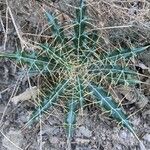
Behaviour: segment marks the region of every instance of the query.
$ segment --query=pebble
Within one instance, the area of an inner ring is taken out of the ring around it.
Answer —
[[[23,136],[20,131],[12,130],[10,130],[6,135],[2,141],[3,146],[6,148],[8,149],[6,150],[20,150],[21,148],[20,149],[21,144],[23,141]]]
[[[150,142],[150,133],[149,135],[148,133],[144,135],[143,138],[145,140],[149,142]]]
[[[82,125],[79,129],[79,132],[84,136],[90,138],[92,135],[92,131],[91,131],[87,128],[86,128],[83,126]]]
[[[123,130],[121,130],[119,134],[119,136],[123,139],[127,139],[127,132],[126,132]]]

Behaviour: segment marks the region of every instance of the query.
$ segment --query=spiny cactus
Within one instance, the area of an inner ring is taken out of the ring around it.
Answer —
[[[142,47],[129,49],[119,49],[112,51],[107,52],[102,52],[99,47],[100,43],[100,37],[95,29],[91,30],[86,30],[89,28],[93,29],[89,22],[90,20],[87,16],[86,10],[87,6],[84,0],[81,0],[79,6],[80,7],[76,7],[76,17],[72,25],[73,28],[70,27],[69,30],[72,31],[72,35],[65,34],[65,30],[60,24],[56,17],[52,14],[47,12],[45,13],[49,23],[51,29],[53,40],[48,44],[39,43],[40,50],[35,50],[31,52],[22,51],[18,51],[12,54],[8,53],[0,53],[0,57],[9,58],[13,60],[22,65],[25,64],[28,66],[28,73],[29,75],[33,73],[36,75],[41,74],[41,77],[44,81],[41,87],[41,96],[40,94],[41,101],[36,108],[31,117],[28,123],[31,124],[35,123],[38,119],[40,115],[44,114],[48,109],[58,103],[62,99],[66,105],[66,109],[67,111],[64,126],[67,132],[66,132],[68,141],[70,141],[73,135],[73,131],[75,127],[76,121],[76,116],[80,109],[83,113],[83,111],[87,98],[92,101],[93,100],[96,104],[98,106],[103,108],[110,113],[110,114],[117,122],[121,124],[134,134],[138,138],[135,133],[127,117],[120,106],[116,102],[108,91],[108,86],[119,85],[117,84],[127,85],[139,83],[141,82],[137,79],[138,73],[129,66],[128,65],[129,60],[149,47],[149,46]]]

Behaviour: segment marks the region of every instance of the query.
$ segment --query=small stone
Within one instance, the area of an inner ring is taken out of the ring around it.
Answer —
[[[0,113],[3,113],[5,108],[3,105],[0,105]]]
[[[91,131],[87,128],[86,128],[83,126],[82,125],[79,129],[79,133],[80,131],[82,135],[89,138],[92,136],[92,131]]]
[[[20,131],[10,130],[6,135],[2,141],[3,146],[6,148],[8,149],[6,150],[20,150],[21,148],[20,147],[23,140],[23,136]]]
[[[20,117],[20,120],[25,123],[26,122],[30,119],[30,116],[26,114],[22,114]]]
[[[75,139],[77,144],[82,144],[89,143],[91,141],[88,139],[77,138]]]
[[[101,139],[104,140],[106,140],[106,136],[103,132],[101,135]]]
[[[58,135],[60,133],[60,129],[58,128],[54,128],[53,133],[53,135]]]
[[[123,139],[127,139],[127,133],[123,130],[121,130],[119,136]]]
[[[59,141],[57,137],[51,137],[51,140],[50,140],[52,144],[56,144],[60,142]]]
[[[120,150],[122,150],[122,146],[118,144],[116,144],[115,147],[115,149]]]
[[[145,140],[149,142],[150,142],[150,133],[149,135],[148,133],[144,135],[143,138]]]
[[[132,124],[134,124],[134,126],[139,126],[141,121],[140,118],[134,118],[134,120],[132,120]]]
[[[2,94],[0,92],[0,99],[2,99]]]

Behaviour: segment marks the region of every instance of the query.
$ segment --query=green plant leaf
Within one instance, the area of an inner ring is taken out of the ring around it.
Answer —
[[[110,112],[110,115],[125,127],[130,131],[133,133],[134,133],[134,131],[126,116],[121,109],[122,108],[119,108],[117,103],[115,103],[113,99],[111,97],[101,86],[97,87],[95,84],[91,83],[89,83],[89,91],[91,92],[92,96],[94,96],[96,100],[97,104],[104,108],[105,110]]]
[[[32,124],[34,121],[36,119],[43,113],[49,109],[47,108],[49,108],[54,105],[54,102],[55,104],[58,100],[58,97],[63,93],[67,86],[69,81],[69,78],[68,80],[64,80],[57,85],[56,88],[55,87],[51,93],[50,91],[50,96],[47,97],[43,99],[43,100],[36,109],[31,116],[30,121],[29,119],[29,124]]]
[[[91,65],[89,70],[89,74],[93,74],[95,76],[101,76],[105,78],[110,83],[114,85],[121,84],[128,85],[140,83],[140,82],[137,77],[138,77],[138,72],[132,70],[127,67],[123,67],[118,65],[104,65],[106,64],[99,66],[95,65]]]
[[[77,86],[76,84],[77,90],[77,95],[79,99],[80,109],[81,107],[81,112],[83,112],[84,102],[84,92],[83,94],[84,91],[83,86],[83,82],[77,75]]]
[[[149,48],[150,46],[146,46],[144,47],[135,48],[127,49],[116,50],[109,53],[105,55],[102,59],[102,61],[110,61],[108,62],[116,61],[121,59],[125,59],[135,56],[140,53]]]
[[[92,69],[89,69],[89,73],[96,74],[97,74],[97,75],[101,73],[106,74],[112,73],[121,74],[128,74],[137,75],[138,73],[126,67],[124,67],[117,65],[106,65],[108,64],[104,65],[106,64],[100,66],[96,65],[93,65],[88,68],[90,68]]]
[[[122,84],[127,86],[132,85],[139,84],[143,82],[139,80],[132,76],[124,77],[121,76],[120,78],[120,76],[116,77],[111,76],[107,76],[107,80],[113,85]]]
[[[92,33],[87,34],[89,35],[85,35],[86,39],[84,43],[84,46],[86,50],[85,49],[84,55],[85,55],[83,60],[82,63],[83,63],[87,62],[88,58],[90,58],[92,55],[93,54],[96,52],[98,44],[97,46],[97,43],[99,38],[96,30],[95,30],[93,31],[92,32]]]
[[[47,51],[50,57],[51,58],[52,58],[57,62],[64,66],[65,68],[70,69],[71,67],[71,65],[67,62],[69,61],[65,60],[65,58],[61,56],[58,55],[60,54],[56,54],[56,50],[52,47],[49,47],[45,45],[41,45],[41,46],[43,49],[43,50]]]
[[[77,109],[78,101],[73,98],[71,98],[73,99],[69,101],[68,106],[68,112],[67,110],[65,125],[67,133],[67,137],[68,141],[70,141],[73,135],[73,131],[75,127],[76,119],[76,115],[77,111],[76,113]]]
[[[28,72],[30,72],[32,70],[37,70],[37,71],[42,73],[47,72],[51,72],[51,70],[53,70],[54,65],[51,63],[47,57],[36,54],[38,53],[32,52],[24,52],[26,51],[22,52],[18,51],[14,53],[5,53],[1,52],[0,55],[0,57],[7,58],[8,58],[15,61],[17,63],[22,65],[23,64],[27,64],[28,66]]]
[[[84,47],[84,45],[83,47],[86,36],[85,30],[87,22],[86,24],[86,16],[85,18],[86,9],[85,2],[82,0],[80,2],[80,7],[76,9],[76,19],[74,23],[74,34],[75,32],[73,39],[74,44],[75,48],[75,51],[79,58],[80,56],[81,55],[82,55]]]
[[[9,58],[19,62],[29,63],[32,64],[32,63],[43,64],[45,65],[49,63],[48,58],[40,56],[38,56],[35,52],[33,53],[21,52],[17,51],[16,53],[5,53],[1,52],[0,55],[0,57]]]
[[[55,37],[54,44],[55,47],[56,43],[59,43],[63,45],[65,41],[64,30],[61,26],[60,28],[60,24],[59,26],[58,21],[54,15],[50,13],[46,12],[46,15],[48,19],[48,21],[51,26],[51,30],[53,34],[54,39]]]

